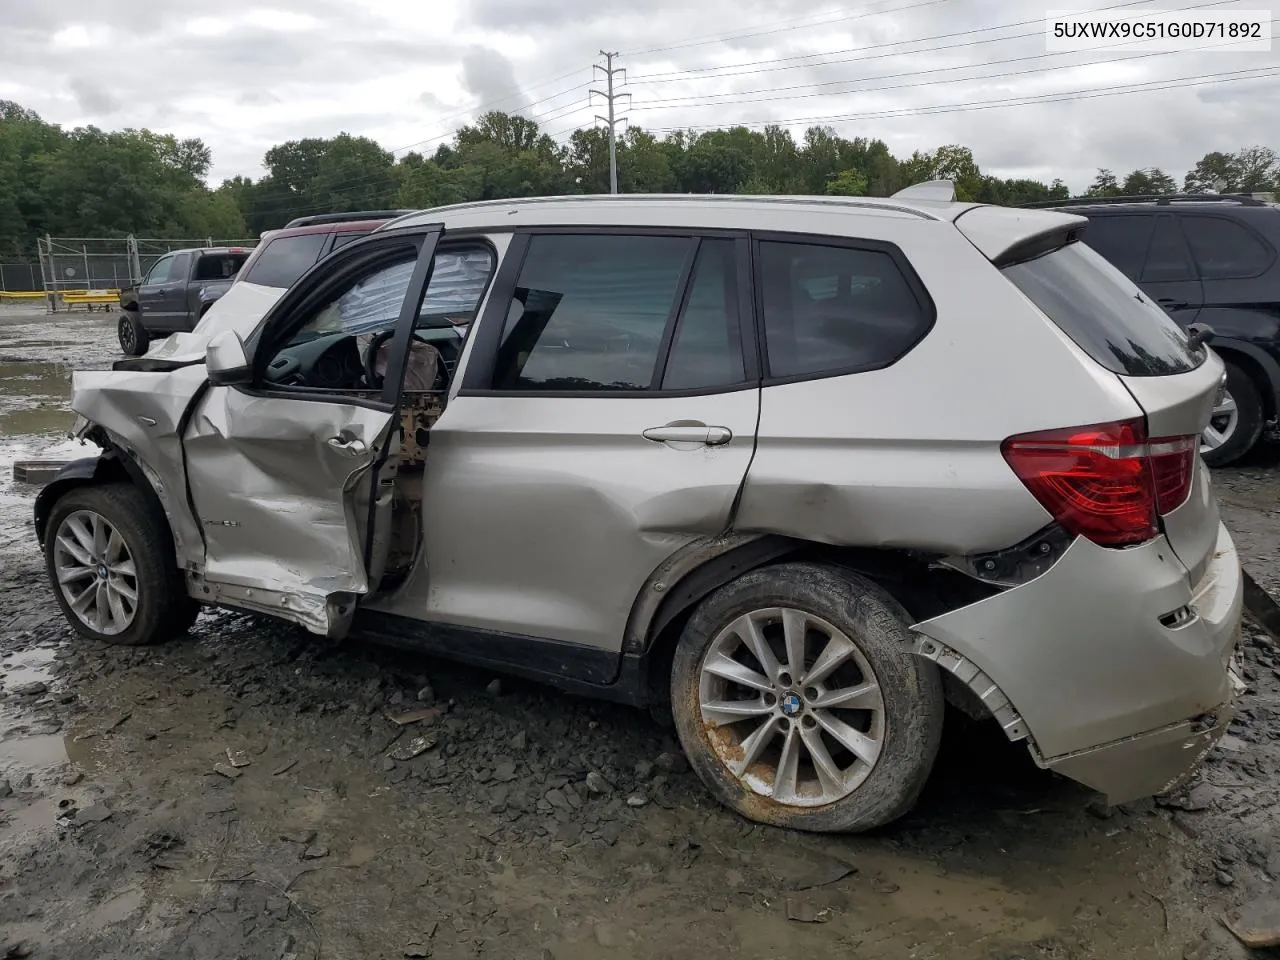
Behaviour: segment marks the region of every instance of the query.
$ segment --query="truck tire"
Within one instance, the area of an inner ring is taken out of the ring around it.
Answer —
[[[141,356],[145,354],[149,346],[150,336],[148,331],[142,324],[137,311],[125,309],[122,313],[117,325],[119,342],[122,350],[127,356]]]
[[[749,819],[792,829],[819,832],[859,832],[881,826],[901,817],[914,805],[932,769],[941,738],[945,704],[938,667],[914,655],[907,613],[887,592],[865,577],[836,566],[811,563],[787,563],[753,570],[713,593],[696,608],[676,646],[671,678],[671,704],[677,732],[692,767],[719,801]]]
[[[73,488],[56,501],[50,512],[44,547],[46,571],[56,600],[69,624],[82,636],[108,644],[134,646],[159,643],[183,634],[194,624],[200,605],[188,595],[183,575],[176,565],[170,533],[163,519],[130,482]]]

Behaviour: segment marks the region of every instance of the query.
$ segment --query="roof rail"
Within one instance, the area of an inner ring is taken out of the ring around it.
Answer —
[[[285,224],[284,229],[320,224],[382,219],[393,219],[415,211],[411,209],[385,210],[356,211],[322,214],[299,217],[292,220]]]
[[[1168,205],[1174,202],[1233,202],[1245,206],[1269,206],[1266,202],[1255,198],[1247,194],[1208,194],[1183,193],[1179,194],[1159,194],[1099,197],[1080,197],[1061,200],[1039,201],[1019,205],[1025,208],[1047,208],[1069,206],[1101,205],[1135,203],[1155,203],[1159,205]]]

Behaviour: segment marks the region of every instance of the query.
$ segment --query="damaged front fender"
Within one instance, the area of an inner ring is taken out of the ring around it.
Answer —
[[[158,501],[172,532],[178,565],[184,568],[198,567],[203,562],[204,541],[188,500],[181,438],[193,401],[206,386],[204,365],[194,365],[167,372],[121,371],[78,371],[73,374],[71,409],[103,432],[107,445],[132,467],[131,475],[136,481],[139,474]]]

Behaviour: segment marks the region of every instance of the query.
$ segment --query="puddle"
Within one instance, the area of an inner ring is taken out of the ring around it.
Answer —
[[[72,340],[45,340],[28,339],[14,341],[4,340],[0,340],[0,347],[20,349],[65,346],[77,346],[79,342]]]
[[[0,775],[13,779],[27,773],[35,773],[59,765],[68,759],[61,731],[53,728],[49,721],[34,715],[34,706],[42,698],[22,698],[10,697],[0,703]],[[39,647],[6,656],[0,663],[0,684],[7,694],[26,684],[38,682],[49,684],[52,680],[56,649],[48,647]]]
[[[0,437],[65,432],[73,420],[68,404],[71,387],[71,367],[58,363],[14,362],[0,362]]]
[[[66,399],[70,396],[72,368],[66,364],[51,362],[11,362],[0,362],[0,396],[43,397]]]

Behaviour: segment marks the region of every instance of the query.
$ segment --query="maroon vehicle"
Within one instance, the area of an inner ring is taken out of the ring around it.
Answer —
[[[323,214],[296,218],[280,229],[263,232],[259,242],[236,276],[236,281],[286,289],[313,264],[332,251],[371,232],[385,222],[414,211],[406,210],[382,210]]]

